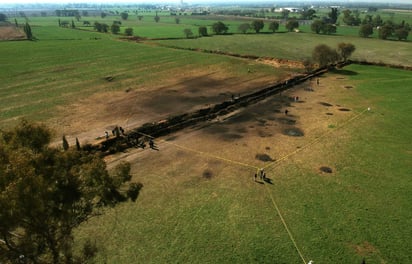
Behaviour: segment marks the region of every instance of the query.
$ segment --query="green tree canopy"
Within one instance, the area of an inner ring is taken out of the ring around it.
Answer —
[[[279,28],[279,22],[275,21],[272,21],[271,23],[270,21],[269,28],[273,33],[277,31]]]
[[[373,34],[373,26],[370,24],[364,24],[360,26],[359,31],[359,35],[362,37],[366,38]]]
[[[125,34],[128,36],[132,36],[133,34],[133,28],[126,28],[125,30]]]
[[[228,27],[222,22],[221,21],[214,23],[212,26],[212,30],[214,33],[219,35],[220,34],[224,34],[228,31]]]
[[[118,34],[120,32],[120,28],[119,24],[115,23],[114,22],[111,26],[111,32],[114,34]]]
[[[120,192],[120,188],[131,179],[130,172],[130,163],[120,163],[111,174],[107,171],[105,163],[99,155],[75,149],[65,150],[49,147],[51,133],[46,127],[22,121],[14,130],[0,132],[0,263],[85,263],[85,256],[75,256],[72,249],[73,241],[72,230],[88,219],[96,214],[96,210],[103,206],[113,206],[123,201],[127,201],[128,193],[131,200],[135,200],[143,185],[137,184],[130,185],[129,191]]]
[[[120,15],[123,20],[127,20],[128,18],[128,13],[126,12],[122,12]]]
[[[188,38],[189,38],[193,36],[193,33],[191,29],[187,28],[185,30],[184,28],[184,33],[187,39]]]
[[[251,27],[249,23],[243,23],[239,25],[238,28],[239,31],[244,34],[248,32],[249,31]]]
[[[334,63],[339,60],[339,56],[337,52],[337,51],[328,46],[324,44],[320,44],[315,47],[312,53],[312,57],[313,61],[317,63],[320,67],[324,67]]]
[[[198,28],[198,32],[200,36],[208,36],[207,27],[205,26],[201,26]]]
[[[289,32],[291,32],[299,27],[299,22],[295,19],[291,19],[287,21],[285,27],[286,25],[286,27]]]
[[[350,57],[355,50],[356,49],[354,45],[350,43],[339,43],[337,49],[338,52],[341,58],[345,61]]]
[[[259,33],[261,29],[262,30],[264,28],[264,24],[263,20],[254,20],[253,22],[252,20],[251,27],[256,31],[254,32]]]

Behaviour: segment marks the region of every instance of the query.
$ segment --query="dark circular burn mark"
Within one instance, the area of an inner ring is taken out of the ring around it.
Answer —
[[[324,106],[328,106],[327,107],[333,106],[333,105],[325,102],[322,102],[318,103]]]
[[[328,113],[330,112],[326,113],[326,115],[333,115],[333,113]]]
[[[202,175],[203,178],[207,179],[211,179],[213,176],[213,172],[207,169],[207,170],[204,171]]]
[[[265,154],[256,154],[255,158],[258,160],[266,162],[274,161],[274,159],[272,159],[269,155]]]
[[[288,128],[290,129],[286,129],[282,132],[286,135],[295,137],[299,137],[304,136],[304,132],[298,128]]]
[[[324,166],[320,167],[320,170],[325,173],[332,173],[333,172],[331,168],[329,167]]]
[[[272,149],[268,146],[264,148],[267,150],[269,150]]]
[[[352,111],[350,109],[346,108],[340,108],[339,111],[347,112]]]
[[[350,89],[354,87],[349,85],[348,86],[344,86],[344,88]]]

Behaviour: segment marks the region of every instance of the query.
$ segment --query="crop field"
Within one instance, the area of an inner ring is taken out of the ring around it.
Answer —
[[[144,186],[137,200],[104,210],[100,216],[91,219],[75,231],[75,240],[81,242],[90,237],[99,247],[96,263],[307,263],[310,259],[317,263],[374,263],[411,263],[412,180],[409,176],[412,168],[412,134],[411,72],[383,67],[351,65],[341,69],[333,70],[319,77],[319,84],[313,79],[235,112],[155,140],[158,149],[131,149],[105,158],[109,169],[121,161],[129,161],[132,166],[133,181],[141,182]],[[283,30],[274,34],[237,34],[189,39],[184,39],[183,28],[191,28],[195,36],[199,25],[211,25],[214,20],[183,17],[178,25],[173,18],[161,15],[160,23],[153,22],[153,13],[144,13],[145,18],[139,22],[135,16],[122,23],[122,28],[133,27],[135,35],[151,38],[178,38],[182,39],[136,41],[120,39],[118,35],[98,33],[78,22],[79,29],[59,28],[56,17],[34,17],[29,19],[36,41],[0,42],[0,129],[11,128],[21,118],[47,123],[55,132],[56,143],[64,134],[72,145],[76,136],[82,143],[92,143],[106,131],[118,125],[128,129],[221,102],[234,96],[247,94],[301,73],[304,69],[290,65],[274,67],[261,61],[187,50],[200,49],[299,61],[309,58],[314,47],[323,43],[335,48],[339,42],[350,42],[356,46],[355,59],[411,66],[412,54],[410,41],[406,42],[358,38],[353,28],[345,28],[335,36],[316,35],[303,28],[303,33],[287,33]],[[96,21],[109,23],[121,17],[87,17],[92,24]],[[260,168],[265,169],[267,179],[253,178]],[[234,30],[242,20],[226,20]]]

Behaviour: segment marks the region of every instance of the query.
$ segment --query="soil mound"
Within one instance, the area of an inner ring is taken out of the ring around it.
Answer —
[[[286,129],[283,131],[284,135],[286,135],[296,137],[300,137],[304,136],[304,132],[298,128],[288,128],[290,129]]]

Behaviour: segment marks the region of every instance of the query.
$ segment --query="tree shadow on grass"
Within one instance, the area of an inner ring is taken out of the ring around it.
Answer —
[[[357,75],[359,74],[357,72],[343,69],[332,69],[330,72],[337,74],[348,76],[352,76]]]

